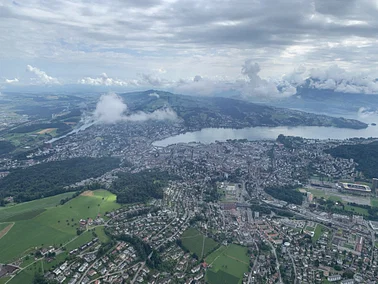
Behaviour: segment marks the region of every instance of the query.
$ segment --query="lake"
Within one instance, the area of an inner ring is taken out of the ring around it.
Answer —
[[[217,141],[225,141],[229,139],[265,140],[274,140],[281,134],[288,136],[298,136],[310,139],[343,139],[359,137],[367,138],[372,137],[378,137],[378,126],[370,126],[365,129],[351,129],[331,127],[305,126],[291,127],[279,126],[281,127],[250,127],[241,129],[223,128],[206,128],[199,131],[185,133],[173,136],[167,138],[153,143],[154,146],[163,147],[174,144],[179,143],[199,142],[204,143],[211,143]]]

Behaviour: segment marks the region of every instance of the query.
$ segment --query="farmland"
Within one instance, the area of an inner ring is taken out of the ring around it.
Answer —
[[[196,254],[199,258],[208,254],[218,246],[218,243],[216,242],[212,239],[206,237],[200,232],[196,229],[192,228],[189,228],[183,233],[181,237],[182,245],[191,252]],[[204,237],[205,238],[204,247],[203,245]],[[203,253],[202,251],[203,248]]]
[[[248,272],[249,262],[249,258],[247,254],[247,248],[233,244],[226,247],[224,245],[209,255],[206,260],[210,268],[207,272],[206,275],[207,282],[211,284],[225,283],[230,284],[237,284],[242,282],[243,274]]]
[[[119,208],[121,206],[115,202],[116,196],[104,190],[95,190],[91,196],[79,196],[69,201],[63,205],[51,206],[53,204],[51,200],[43,201],[43,199],[7,208],[2,209],[1,216],[3,213],[10,218],[17,219],[13,227],[4,237],[0,239],[0,262],[9,262],[17,258],[36,247],[52,245],[59,246],[76,237],[76,232],[78,225],[79,219],[96,218],[99,214],[102,215],[106,212]],[[40,210],[45,210],[36,216],[32,214],[32,218],[29,218],[27,212],[35,212],[36,207]],[[17,207],[21,209],[17,215]],[[44,207],[40,204],[45,204],[49,205]],[[13,211],[8,214],[8,210]]]
[[[74,192],[68,192],[70,193],[65,193],[50,197],[32,201],[18,204],[10,207],[0,207],[0,222],[11,221],[18,218],[21,220],[28,217],[29,214],[34,215],[31,212],[39,211],[40,210],[44,211],[45,209],[50,207],[54,207],[59,204],[60,200],[67,198],[72,196]]]

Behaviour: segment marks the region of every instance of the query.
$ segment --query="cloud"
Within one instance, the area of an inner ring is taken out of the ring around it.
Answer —
[[[254,63],[249,59],[244,62],[242,68],[241,73],[249,78],[245,83],[241,83],[241,91],[242,95],[246,98],[255,97],[260,97],[268,99],[273,98],[282,98],[290,96],[296,94],[296,88],[286,81],[282,82],[278,84],[272,81],[266,80],[261,78],[258,74],[261,70],[258,63]]]
[[[167,107],[160,109],[154,111],[150,113],[140,111],[135,113],[127,113],[128,109],[127,105],[123,101],[121,97],[114,93],[109,93],[101,96],[96,106],[96,108],[93,114],[93,117],[96,123],[111,124],[124,121],[131,121],[136,122],[136,121],[159,120],[175,120],[178,118],[176,113],[171,109]]]
[[[300,65],[291,72],[287,74],[283,74],[285,75],[282,77],[283,81],[287,82],[292,85],[295,86],[297,86],[303,84],[307,77],[306,76],[306,68],[304,65]]]
[[[103,73],[99,76],[101,77],[93,78],[89,77],[85,77],[79,80],[78,81],[79,84],[89,85],[98,86],[129,86],[131,82],[127,82],[122,80],[110,78],[106,73]]]
[[[177,115],[172,109],[168,108],[162,108],[164,109],[159,109],[154,111],[150,113],[142,112],[140,111],[129,115],[124,117],[123,118],[124,121],[137,121],[158,120],[174,120],[178,119]]]
[[[375,94],[378,94],[378,80],[372,76],[367,73],[355,72],[349,72],[342,68],[336,65],[334,65],[326,69],[311,69],[309,78],[311,82],[310,87],[318,89],[323,89],[334,90],[335,92],[348,93]]]
[[[53,84],[60,84],[60,83],[57,78],[52,77],[48,75],[43,71],[37,68],[30,65],[27,65],[27,71],[32,73],[38,78],[33,78],[33,80],[32,81],[38,84],[44,84],[48,85]]]
[[[160,95],[154,92],[155,93],[150,93],[149,96],[152,97],[160,98]]]
[[[148,85],[157,87],[158,86],[163,86],[168,84],[170,83],[156,75],[152,74],[141,74],[141,79],[138,81],[139,85]]]
[[[124,1],[115,0],[103,1],[95,1],[90,5],[84,0],[73,1],[53,0],[49,1],[36,0],[19,2],[3,1],[0,5],[0,57],[4,58],[0,72],[0,77],[14,76],[11,69],[18,64],[29,62],[44,62],[65,76],[64,80],[72,82],[91,72],[99,74],[105,70],[112,70],[112,75],[122,78],[132,76],[131,72],[146,73],[146,61],[149,69],[163,74],[163,65],[169,72],[165,73],[169,81],[177,81],[181,78],[189,78],[200,72],[204,77],[214,74],[235,79],[242,58],[248,57],[263,66],[262,77],[276,77],[288,72],[292,66],[303,64],[314,67],[319,67],[341,61],[340,67],[353,63],[358,69],[370,70],[377,73],[373,64],[378,61],[378,55],[375,51],[377,45],[378,21],[376,1],[368,0],[302,0],[226,1],[218,0],[168,1],[164,0]],[[152,78],[145,79],[155,86],[159,86],[159,81]],[[16,29],[17,33],[7,33]]]
[[[17,78],[13,78],[15,79],[5,79],[5,83],[9,84],[18,83],[19,81],[19,79]]]
[[[96,121],[108,124],[115,123],[122,120],[124,116],[124,113],[127,109],[127,105],[123,102],[121,97],[114,93],[107,93],[109,94],[102,95],[97,103],[96,108],[93,114]]]

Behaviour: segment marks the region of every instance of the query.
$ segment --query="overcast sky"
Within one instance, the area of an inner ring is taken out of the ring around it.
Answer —
[[[378,76],[378,0],[372,0],[210,0],[108,0],[96,1],[40,0],[16,1],[0,0],[0,87],[34,84],[59,85],[76,84],[117,86],[121,87],[144,86],[165,87],[174,85],[183,92],[194,90],[208,94],[219,89],[225,90],[227,83],[238,87],[247,94],[255,92],[264,95],[275,91],[273,85],[280,81],[279,95],[291,95],[294,91],[290,88],[309,75],[321,80],[313,87],[338,89],[347,92],[367,92],[378,93],[378,86],[375,80]],[[346,80],[341,86],[339,80]]]

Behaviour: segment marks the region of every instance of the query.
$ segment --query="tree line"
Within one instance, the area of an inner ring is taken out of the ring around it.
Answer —
[[[277,199],[281,200],[298,205],[301,205],[303,201],[303,194],[297,191],[296,190],[296,189],[291,186],[282,186],[278,187],[268,187],[264,189],[266,193]]]
[[[59,194],[67,191],[64,187],[83,180],[93,177],[97,177],[119,166],[119,159],[110,157],[98,158],[82,157],[60,161],[56,161],[40,164],[34,166],[12,170],[9,175],[0,180],[0,200],[8,196],[13,196],[15,202],[23,202]],[[69,191],[78,191],[74,188]]]

